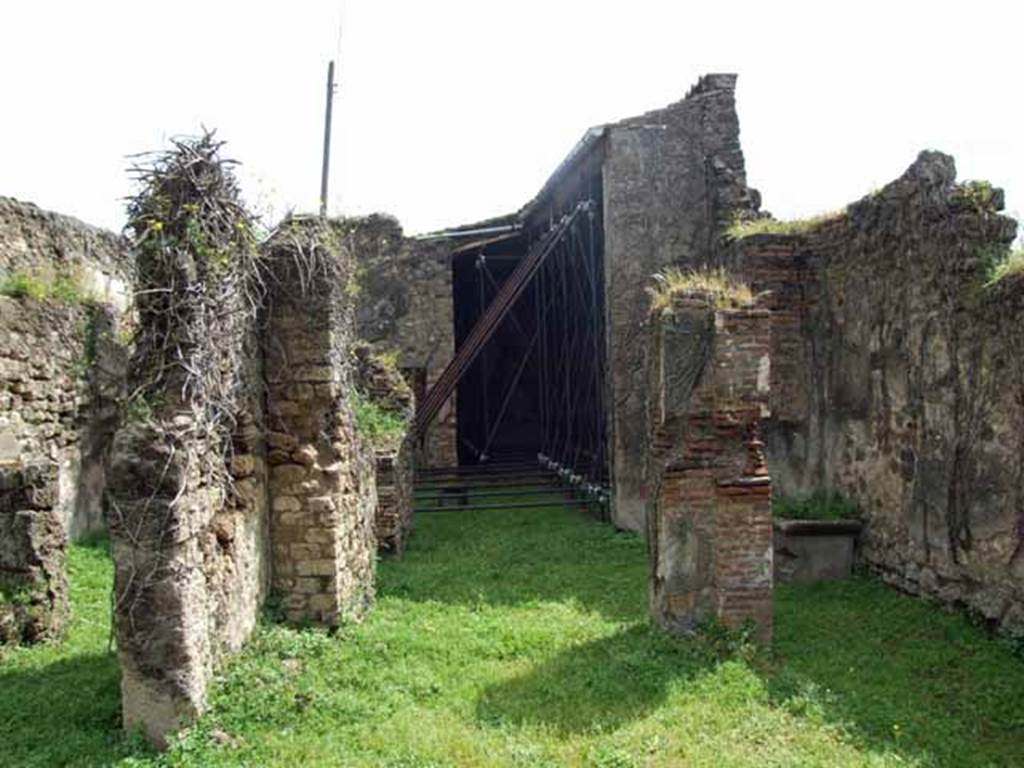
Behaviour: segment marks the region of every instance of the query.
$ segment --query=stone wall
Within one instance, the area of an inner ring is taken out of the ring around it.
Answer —
[[[665,312],[655,314],[649,327],[647,341],[648,412],[646,422],[650,441],[644,479],[650,493],[646,510],[652,617],[671,631],[691,631],[706,621],[717,620],[734,629],[752,621],[759,639],[768,643],[772,633],[772,552],[771,485],[758,435],[760,422],[767,414],[769,386],[770,315],[762,307],[718,308],[707,293],[689,292],[676,295]]]
[[[122,365],[120,348],[113,339],[114,315],[105,308],[96,305],[0,296],[0,465],[17,466],[51,462],[58,470],[55,509],[71,537],[104,529],[103,504],[106,448],[116,420],[116,399]]]
[[[768,291],[773,314],[772,415],[766,435],[773,478],[783,494],[834,488],[858,501],[866,518],[862,556],[888,581],[904,590],[967,606],[1006,631],[1024,633],[1024,342],[1024,283],[1012,277],[986,287],[986,264],[1014,238],[1015,222],[999,215],[1002,193],[984,184],[956,184],[953,159],[927,151],[897,180],[828,219],[815,222],[790,235],[759,235],[740,240],[726,260],[759,291]]]
[[[287,620],[333,626],[362,617],[373,601],[376,543],[373,528],[376,503],[373,454],[356,430],[353,407],[354,264],[342,244],[343,230],[316,217],[291,217],[280,224],[268,242],[258,245],[229,163],[219,157],[220,144],[209,135],[174,142],[174,148],[141,172],[143,189],[128,207],[135,238],[138,324],[122,418],[112,448],[110,525],[115,572],[115,618],[122,673],[122,708],[125,727],[139,726],[158,745],[205,710],[213,675],[226,655],[239,649],[255,628],[261,608],[272,594]]]
[[[361,619],[373,603],[376,542],[373,529],[376,510],[375,464],[371,445],[357,432],[352,401],[355,389],[352,355],[354,265],[337,228],[312,218],[287,221],[266,249],[271,282],[267,302],[264,342],[268,391],[271,522],[273,545],[273,589],[288,619],[334,625]]]
[[[74,274],[85,290],[101,303],[113,305],[118,311],[125,311],[130,301],[130,260],[128,244],[125,239],[107,231],[85,224],[74,218],[43,210],[32,204],[0,196],[0,278],[16,273],[52,275],[57,273]]]
[[[358,387],[368,403],[365,407],[372,408],[380,414],[375,420],[386,419],[386,424],[373,426],[371,436],[376,466],[377,508],[375,526],[379,551],[400,557],[414,528],[413,501],[414,467],[414,446],[411,432],[415,408],[412,390],[388,358],[373,353],[369,345],[360,345],[356,349]]]
[[[65,569],[67,537],[57,502],[57,466],[51,462],[17,467],[0,467],[0,645],[30,643],[58,638],[63,632],[69,614],[68,589]]]
[[[405,237],[398,221],[386,215],[376,214],[371,216],[344,220],[346,244],[356,261],[357,269],[356,285],[357,301],[356,320],[358,337],[371,343],[377,351],[397,353],[399,367],[409,372],[411,379],[421,373],[425,391],[429,391],[454,354],[454,328],[450,242],[446,240],[419,241]],[[417,463],[423,466],[450,466],[456,464],[455,395],[443,407],[428,432],[422,445],[417,446]]]
[[[228,164],[218,159],[219,144],[207,137],[175,141],[175,150],[159,157],[142,175],[141,192],[128,207],[136,248],[137,330],[120,425],[113,442],[110,464],[109,520],[114,564],[114,617],[121,670],[122,716],[126,728],[140,727],[157,745],[204,710],[213,675],[224,656],[240,648],[254,628],[269,585],[268,529],[264,393],[256,304],[263,284],[250,219],[238,200],[238,190]]]
[[[603,182],[610,388],[613,411],[610,436],[614,490],[613,521],[620,527],[636,530],[644,529],[645,490],[641,481],[646,437],[644,433],[643,326],[647,303],[644,293],[652,274],[672,264],[692,268],[710,262],[721,247],[724,230],[737,216],[752,216],[760,204],[756,191],[747,188],[734,95],[736,75],[709,75],[702,78],[685,99],[666,108],[608,126]]]
[[[52,462],[59,468],[56,507],[72,539],[102,529],[106,450],[116,422],[116,401],[124,371],[125,351],[117,340],[127,304],[128,246],[123,239],[70,218],[38,209],[34,205],[0,197],[0,282],[9,296],[0,296],[0,465]]]

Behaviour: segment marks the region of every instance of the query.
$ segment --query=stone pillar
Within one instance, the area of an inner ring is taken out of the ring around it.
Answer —
[[[651,441],[648,463],[648,538],[651,561],[651,611],[658,623],[671,631],[688,631],[713,618],[732,628],[753,621],[759,640],[770,642],[772,627],[772,563],[771,486],[758,432],[760,420],[768,414],[770,329],[767,309],[717,309],[708,294],[692,293],[674,298],[670,311],[654,319],[649,347],[649,433]]]
[[[272,565],[272,589],[289,621],[335,625],[362,618],[374,598],[374,558],[376,543],[373,529],[376,500],[372,451],[357,432],[351,400],[354,391],[351,352],[353,337],[352,298],[345,289],[354,267],[331,226],[311,217],[287,222],[267,250],[273,280],[269,288],[264,346],[268,392]]]
[[[62,634],[69,614],[68,589],[65,569],[67,537],[57,501],[57,468],[55,464],[35,464],[24,467],[0,466],[0,645],[38,642],[57,638]]]
[[[218,156],[220,144],[209,135],[179,141],[140,173],[141,189],[128,208],[136,249],[136,333],[121,418],[110,450],[108,512],[114,568],[114,617],[121,670],[122,716],[126,729],[138,727],[158,746],[204,711],[213,675],[226,655],[239,649],[255,627],[269,582],[263,394],[255,308],[263,284],[249,218],[240,202],[230,164]]]

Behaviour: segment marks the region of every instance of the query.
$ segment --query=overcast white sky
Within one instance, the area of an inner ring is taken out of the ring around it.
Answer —
[[[749,182],[763,192],[764,207],[783,218],[837,208],[900,174],[923,147],[954,153],[961,178],[986,178],[1007,190],[1009,212],[1024,210],[1020,44],[1024,31],[1018,3],[887,0],[609,2],[566,0],[292,0],[288,2],[35,0],[4,3],[0,23],[0,192],[115,229],[123,224],[123,196],[129,193],[125,154],[161,147],[167,136],[214,126],[239,161],[248,199],[274,217],[289,209],[315,210],[318,197],[326,61],[341,52],[330,200],[332,213],[393,212],[414,233],[513,211],[530,198],[586,128],[677,101],[703,72],[739,72],[738,103]]]

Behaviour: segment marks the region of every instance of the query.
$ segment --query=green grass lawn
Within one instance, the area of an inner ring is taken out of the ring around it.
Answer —
[[[989,639],[964,619],[891,591],[870,580],[778,590],[775,652],[753,653],[730,637],[680,641],[649,627],[646,616],[646,566],[642,541],[568,511],[504,511],[423,514],[404,561],[380,563],[379,604],[366,622],[333,636],[267,624],[219,679],[208,715],[161,757],[119,734],[117,661],[108,653],[110,564],[102,548],[74,547],[70,564],[76,620],[65,645],[8,652],[0,662],[0,766],[106,765],[457,766],[971,766],[1024,765],[1024,665],[1008,645]]]

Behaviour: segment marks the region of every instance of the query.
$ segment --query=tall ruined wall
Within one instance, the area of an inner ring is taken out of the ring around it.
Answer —
[[[72,538],[102,528],[106,450],[116,417],[115,402],[123,372],[124,352],[117,340],[127,302],[129,255],[126,241],[112,234],[16,200],[0,197],[0,287],[0,325],[0,464],[13,465],[52,463],[58,467],[55,509]]]
[[[644,293],[652,274],[670,265],[697,266],[710,262],[721,246],[722,233],[735,217],[749,215],[759,207],[758,194],[747,187],[734,96],[736,75],[709,75],[702,78],[684,100],[660,110],[608,126],[603,181],[610,387],[613,412],[610,437],[614,488],[613,520],[618,526],[641,531],[644,525],[645,490],[641,484],[645,439],[643,427],[644,400],[642,327],[647,304]]]
[[[690,631],[712,619],[734,628],[753,621],[760,640],[770,641],[773,627],[771,486],[759,436],[760,421],[767,415],[770,368],[770,314],[757,306],[721,307],[703,291],[688,291],[674,296],[664,311],[656,312],[647,328],[645,350],[648,390],[646,424],[649,442],[644,479],[649,491],[646,514],[652,618],[671,631]]]
[[[110,525],[115,573],[115,622],[122,677],[122,715],[126,727],[139,726],[157,744],[204,709],[213,673],[223,655],[239,648],[254,628],[269,582],[266,461],[262,369],[255,308],[262,284],[253,235],[229,165],[219,160],[219,144],[207,137],[177,141],[173,150],[139,171],[141,191],[128,210],[138,248],[136,257],[138,332],[129,370],[128,399],[112,451],[110,471]]]
[[[986,264],[1014,238],[1015,222],[999,215],[1002,193],[983,184],[956,184],[953,159],[927,151],[897,181],[797,235],[759,235],[739,241],[727,261],[759,291],[767,289],[773,312],[773,417],[766,437],[773,477],[783,494],[832,487],[858,500],[866,516],[863,558],[888,581],[908,591],[967,606],[1008,631],[1024,633],[1024,286],[1013,276],[986,287]]]
[[[123,372],[123,351],[114,336],[117,319],[112,309],[90,303],[0,296],[0,465],[53,464],[57,471],[54,510],[71,538],[104,528],[103,499],[107,448],[116,422],[116,401]]]
[[[273,590],[289,620],[336,625],[361,619],[373,603],[376,541],[374,534],[376,500],[373,451],[356,429],[353,402],[355,391],[353,358],[354,264],[336,228],[313,218],[286,220],[266,247],[269,280],[264,335],[269,420],[271,528],[273,544]]]
[[[418,241],[405,237],[396,219],[377,214],[368,217],[344,221],[346,244],[357,263],[357,335],[380,351],[398,353],[398,366],[407,372],[417,397],[421,397],[430,389],[454,354],[454,330],[451,262],[449,256],[450,244],[443,240]],[[455,401],[454,395],[443,408],[428,432],[417,460],[422,466],[448,466],[456,464]]]
[[[128,206],[136,249],[138,325],[122,416],[112,450],[110,527],[115,568],[115,619],[122,674],[122,714],[126,728],[138,726],[158,745],[205,710],[214,672],[227,654],[239,649],[251,633],[266,599],[272,594],[288,620],[333,626],[361,618],[373,602],[376,542],[373,528],[376,503],[373,456],[356,429],[353,407],[354,266],[339,226],[314,217],[290,217],[278,226],[268,241],[257,244],[252,220],[240,200],[232,163],[219,157],[221,144],[208,135],[173,141],[173,148],[137,170],[141,190]]]

